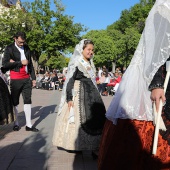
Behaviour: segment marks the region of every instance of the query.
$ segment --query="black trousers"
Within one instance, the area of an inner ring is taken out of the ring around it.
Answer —
[[[10,86],[12,101],[14,106],[17,106],[19,103],[19,98],[21,93],[22,93],[24,104],[30,104],[32,103],[31,99],[32,91],[32,83],[30,79],[31,78],[26,78],[28,79],[11,79],[10,82]]]

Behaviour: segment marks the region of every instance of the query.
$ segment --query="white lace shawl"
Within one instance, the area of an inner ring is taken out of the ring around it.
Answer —
[[[130,64],[123,77],[119,87],[107,111],[106,116],[109,120],[113,121],[115,125],[117,121],[117,118],[126,119],[133,119],[151,121],[154,119],[152,111],[152,103],[150,99],[150,91],[148,91],[148,87],[152,80],[159,67],[165,63],[168,58],[170,54],[170,0],[157,0],[154,5],[150,12],[145,24],[145,27],[138,45]]]
[[[69,81],[69,80],[73,75],[76,69],[77,66],[78,68],[82,73],[83,71],[84,76],[88,78],[90,78],[90,77],[85,68],[83,68],[83,66],[79,63],[79,59],[82,58],[83,60],[83,56],[82,54],[83,50],[84,42],[86,39],[84,39],[80,41],[79,44],[77,44],[74,50],[74,52],[70,59],[70,63],[69,61],[66,77],[66,81],[65,79],[64,85],[62,91],[61,99],[58,111],[58,115],[60,114],[65,102],[66,102],[66,90],[67,84]],[[96,70],[93,62],[93,58],[90,59],[91,67],[96,74]]]

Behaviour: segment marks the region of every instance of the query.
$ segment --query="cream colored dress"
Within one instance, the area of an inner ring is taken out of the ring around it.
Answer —
[[[101,137],[101,135],[99,135],[93,136],[88,134],[81,128],[80,119],[80,109],[78,99],[79,101],[79,92],[78,92],[74,99],[74,107],[75,117],[74,115],[75,122],[73,123],[68,123],[69,111],[67,101],[65,104],[60,115],[57,115],[54,131],[53,140],[53,145],[63,148],[67,150],[74,150],[78,151],[85,150],[95,150],[99,149],[99,145]],[[74,84],[74,89],[77,91],[79,91],[80,83],[80,81],[76,80]]]

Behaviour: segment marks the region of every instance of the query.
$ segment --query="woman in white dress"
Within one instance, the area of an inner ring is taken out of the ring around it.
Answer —
[[[98,165],[98,170],[155,170],[170,170],[170,80],[165,95],[164,92],[164,83],[166,75],[166,63],[170,58],[170,0],[157,0],[149,13],[145,23],[145,27],[141,36],[139,43],[129,66],[123,76],[119,86],[111,103],[106,113],[107,119],[104,128],[99,152]],[[155,126],[158,114],[155,114],[154,104],[158,110],[160,100],[165,101],[166,97],[166,101],[160,119],[159,133],[157,138],[158,142],[155,153],[153,145],[155,132]]]

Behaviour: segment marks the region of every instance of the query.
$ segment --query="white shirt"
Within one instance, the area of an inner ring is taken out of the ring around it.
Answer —
[[[26,57],[24,51],[24,47],[22,46],[23,47],[18,47],[15,41],[15,45],[16,47],[19,51],[21,55],[21,61],[24,60],[26,60]],[[27,65],[25,68],[26,73],[27,71],[28,73],[27,69]]]
[[[110,77],[109,76],[105,78],[105,82],[103,83],[110,83]]]

